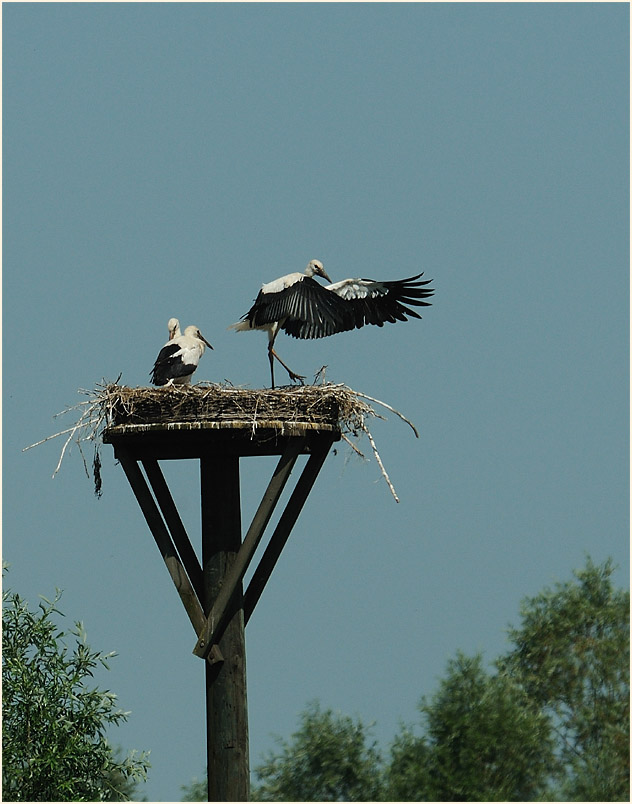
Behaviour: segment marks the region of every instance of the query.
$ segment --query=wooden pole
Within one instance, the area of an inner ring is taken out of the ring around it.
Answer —
[[[206,685],[208,796],[208,801],[249,801],[249,769],[245,641],[242,592],[240,584],[233,597],[227,617],[227,624],[218,646],[225,661],[214,664],[205,661]],[[208,615],[239,549],[241,540],[240,490],[239,483],[239,460],[237,456],[216,456],[200,459],[202,514],[202,566],[205,598],[204,611]]]
[[[211,649],[217,634],[221,633],[234,591],[241,583],[266,527],[293,468],[299,453],[304,443],[304,439],[296,438],[289,441],[282,455],[246,535],[240,550],[227,575],[220,591],[213,603],[206,627],[199,637],[193,653],[205,659]]]

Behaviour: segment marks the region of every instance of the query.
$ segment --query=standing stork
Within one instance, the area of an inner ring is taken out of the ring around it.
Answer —
[[[431,302],[423,301],[434,293],[433,289],[424,287],[432,280],[418,281],[423,273],[401,280],[382,281],[354,278],[323,286],[313,278],[319,276],[331,281],[320,260],[311,260],[304,271],[289,274],[263,285],[251,309],[236,323],[229,327],[237,331],[264,330],[268,332],[268,352],[271,374],[271,387],[274,388],[274,359],[276,358],[287,371],[292,381],[303,381],[304,376],[294,372],[283,362],[274,349],[275,340],[280,330],[296,338],[303,339],[319,338],[371,324],[382,327],[385,322],[408,321],[407,316],[422,318],[419,314],[407,306],[429,306]]]
[[[160,351],[150,375],[152,383],[157,386],[190,384],[192,376],[206,347],[213,349],[211,345],[202,335],[196,326],[187,326],[183,334],[179,334],[179,322],[175,319],[169,319],[169,340]]]

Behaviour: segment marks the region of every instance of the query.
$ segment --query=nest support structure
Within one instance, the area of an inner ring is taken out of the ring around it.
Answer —
[[[340,422],[361,415],[346,392],[339,389],[301,389],[258,391],[212,387],[132,389],[107,386],[102,397],[107,424],[102,434],[103,442],[112,444],[138,502],[198,638],[192,652],[205,660],[206,676],[208,800],[249,800],[249,773],[244,630],[301,511],[332,444],[342,436]],[[200,563],[184,528],[159,465],[159,459],[197,458],[200,462],[202,553]],[[242,538],[239,483],[239,460],[245,456],[279,454],[279,460],[248,529]],[[243,580],[300,453],[309,455],[245,590]]]
[[[244,620],[248,620],[332,444],[342,436],[340,421],[360,414],[347,392],[339,389],[280,389],[261,391],[200,386],[180,388],[151,389],[109,385],[101,393],[102,412],[108,422],[102,432],[102,441],[112,445],[176,585],[199,639],[194,652],[207,659],[216,646],[235,591],[242,580],[299,454],[310,455],[244,597]],[[192,458],[201,461],[202,529],[214,532],[214,544],[239,555],[222,587],[210,602],[202,571],[157,461]],[[239,458],[260,455],[280,455],[280,459],[242,543],[239,504]],[[217,533],[234,532],[227,545]]]
[[[99,444],[112,444],[198,638],[192,653],[205,660],[206,680],[208,799],[219,801],[248,801],[248,741],[244,628],[250,618],[333,443],[342,438],[361,455],[348,436],[366,435],[393,496],[397,499],[365,420],[378,415],[367,402],[376,402],[402,417],[418,435],[413,425],[392,407],[342,385],[327,384],[260,391],[206,384],[163,388],[131,388],[110,382],[87,394],[88,401],[76,406],[82,410],[76,425],[52,436],[67,435],[56,471],[70,442],[92,441],[95,445],[94,473],[96,493],[101,494]],[[200,463],[202,545],[201,562],[191,543],[159,464],[159,459],[198,459]],[[279,455],[278,462],[252,520],[242,539],[239,481],[239,458],[260,455]],[[243,580],[299,455],[309,455],[245,590]]]

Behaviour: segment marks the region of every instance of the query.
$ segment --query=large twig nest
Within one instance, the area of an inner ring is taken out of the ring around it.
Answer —
[[[169,429],[177,429],[178,425],[220,429],[249,428],[254,439],[258,428],[272,429],[281,434],[306,430],[337,430],[357,454],[363,455],[350,438],[366,434],[382,473],[395,499],[399,501],[378,453],[374,440],[367,426],[367,420],[372,417],[382,418],[368,403],[373,402],[393,412],[409,424],[418,437],[417,430],[409,420],[389,405],[341,384],[324,383],[319,385],[296,386],[273,389],[249,389],[223,385],[203,383],[191,386],[158,388],[139,387],[134,389],[117,383],[102,383],[93,391],[80,391],[89,399],[63,411],[61,415],[77,409],[82,412],[74,425],[25,448],[29,449],[61,435],[67,435],[54,475],[59,470],[68,446],[73,442],[79,446],[87,473],[88,469],[81,444],[90,440],[94,445],[93,473],[96,495],[101,495],[100,452],[104,431],[137,432],[162,426]]]
[[[348,427],[359,417],[367,413],[368,406],[343,386],[325,385],[253,390],[200,383],[194,386],[162,388],[132,388],[115,385],[107,385],[103,392],[110,427],[194,422],[224,428],[247,426],[253,429],[264,426],[282,431],[289,426],[301,424],[324,429]]]

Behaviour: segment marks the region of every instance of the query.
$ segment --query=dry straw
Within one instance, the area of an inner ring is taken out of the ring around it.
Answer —
[[[86,471],[90,475],[82,446],[86,442],[92,442],[94,449],[92,471],[97,497],[101,494],[100,452],[104,431],[113,428],[137,431],[163,425],[172,428],[179,423],[196,423],[200,426],[218,428],[249,428],[254,439],[258,428],[274,429],[280,433],[312,429],[339,430],[343,439],[361,458],[365,457],[351,439],[366,435],[382,474],[395,500],[399,501],[366,422],[372,418],[382,418],[369,403],[374,403],[394,413],[409,425],[418,438],[416,427],[404,416],[388,404],[341,384],[326,383],[270,389],[246,389],[224,384],[201,383],[190,386],[156,388],[119,386],[118,380],[112,383],[101,383],[93,391],[80,390],[88,399],[61,412],[58,416],[80,411],[76,424],[25,448],[30,449],[59,436],[66,436],[53,477],[58,473],[69,446],[74,442],[78,445]]]

